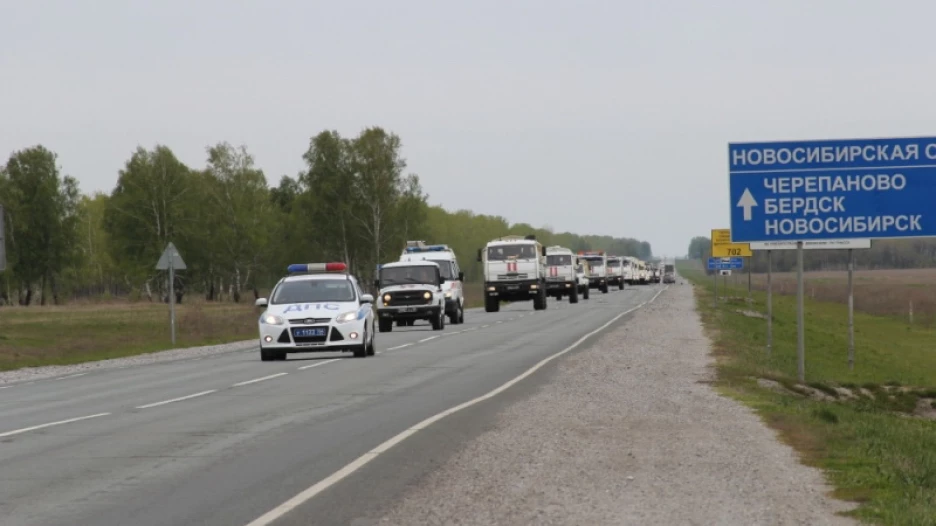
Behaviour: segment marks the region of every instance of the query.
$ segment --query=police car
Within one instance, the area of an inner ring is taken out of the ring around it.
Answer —
[[[288,353],[352,351],[357,358],[375,355],[373,296],[364,293],[355,277],[348,273],[346,264],[339,263],[314,263],[289,265],[287,270],[290,275],[281,279],[274,288],[269,298],[258,298],[256,305],[265,309],[259,320],[260,352],[262,361],[285,360]]]

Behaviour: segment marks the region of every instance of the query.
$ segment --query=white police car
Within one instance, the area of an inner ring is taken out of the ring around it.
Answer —
[[[345,263],[309,263],[289,265],[288,270],[290,275],[281,279],[274,288],[269,298],[259,298],[255,305],[265,308],[259,320],[260,349],[262,361],[285,360],[288,353],[351,351],[356,358],[375,355],[373,296],[364,293],[355,277],[348,273]]]

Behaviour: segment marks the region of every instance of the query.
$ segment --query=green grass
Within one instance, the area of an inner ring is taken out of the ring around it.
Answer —
[[[173,348],[171,343],[168,306],[164,304],[137,303],[44,307],[6,308],[0,309],[0,371],[33,366],[71,364],[147,353]],[[185,304],[177,306],[177,347],[207,345],[256,338],[258,311],[249,300],[241,304]]]
[[[739,314],[737,310],[751,310],[766,314],[765,294],[754,292],[752,305],[745,304],[746,287],[727,290],[730,300],[713,307],[712,279],[683,265],[679,272],[694,283],[699,311],[712,338],[719,371],[718,388],[752,407],[791,445],[801,453],[806,463],[823,469],[838,498],[859,503],[859,507],[850,514],[866,522],[889,525],[936,525],[936,421],[910,417],[897,411],[911,412],[920,398],[931,398],[936,391],[936,331],[911,329],[900,320],[855,313],[856,366],[852,372],[847,367],[847,311],[844,305],[809,301],[805,302],[805,384],[831,395],[834,387],[866,388],[878,394],[876,399],[821,401],[761,387],[755,378],[773,379],[789,388],[797,385],[795,297],[774,296],[774,342],[771,356],[766,355],[766,320]],[[918,391],[907,393],[886,385],[912,387]]]

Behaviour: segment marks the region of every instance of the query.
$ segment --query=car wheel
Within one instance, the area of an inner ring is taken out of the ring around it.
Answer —
[[[260,353],[261,357],[261,361],[274,361],[277,357],[275,351],[269,349],[265,349],[261,348]]]
[[[369,356],[373,356],[376,354],[374,336],[371,336],[370,340],[366,342],[366,355]],[[366,339],[366,334],[365,337]]]

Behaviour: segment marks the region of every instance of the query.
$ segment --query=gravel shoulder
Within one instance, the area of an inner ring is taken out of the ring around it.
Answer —
[[[778,441],[775,434],[752,411],[736,401],[718,395],[707,382],[714,377],[713,361],[694,303],[692,287],[676,285],[590,347],[561,360],[553,377],[531,396],[505,408],[490,429],[471,440],[407,491],[385,514],[380,525],[440,524],[479,525],[511,524],[564,525],[631,524],[849,525],[858,523],[834,514],[850,506],[825,496],[829,490],[820,472],[799,463],[795,451]]]
[[[55,365],[24,368],[0,372],[0,386],[16,383],[34,381],[98,370],[119,369],[129,367],[197,358],[220,354],[255,349],[259,345],[256,339],[242,341],[208,346],[174,349],[125,357],[67,365]]]

